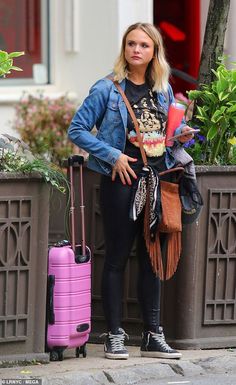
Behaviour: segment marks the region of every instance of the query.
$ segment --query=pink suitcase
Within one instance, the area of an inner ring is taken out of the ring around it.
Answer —
[[[67,348],[75,348],[77,358],[81,354],[86,358],[86,346],[91,328],[91,255],[90,250],[85,244],[84,202],[83,191],[83,157],[76,155],[68,159],[70,175],[70,197],[71,205],[70,209],[71,219],[71,244],[67,241],[63,241],[55,245],[49,249],[48,262],[48,284],[47,307],[47,349],[50,353],[50,361],[63,360],[63,351]],[[80,171],[80,197],[82,240],[80,245],[75,244],[74,195],[73,168],[74,163],[79,163]]]

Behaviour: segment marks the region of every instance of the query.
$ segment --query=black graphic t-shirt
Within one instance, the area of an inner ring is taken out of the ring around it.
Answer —
[[[163,161],[165,150],[165,128],[167,117],[166,113],[156,100],[156,96],[147,83],[141,85],[137,85],[128,80],[127,79],[125,93],[133,109],[139,124],[140,131],[143,141],[144,149],[146,153],[149,164],[153,166],[163,163]],[[138,164],[132,164],[137,166],[142,165],[141,155],[134,125],[128,112],[127,131],[127,137],[125,150],[125,154],[138,159]]]

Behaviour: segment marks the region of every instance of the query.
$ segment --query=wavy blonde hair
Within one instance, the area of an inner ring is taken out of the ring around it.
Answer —
[[[154,44],[154,56],[147,68],[146,73],[146,78],[152,86],[154,91],[167,91],[168,87],[168,82],[170,73],[170,69],[169,65],[166,60],[162,37],[160,33],[157,28],[153,25],[149,23],[143,23],[139,22],[129,26],[123,36],[120,54],[117,59],[115,63],[113,71],[114,73],[114,80],[120,81],[128,77],[129,72],[128,68],[128,64],[125,58],[125,53],[126,39],[128,34],[132,31],[136,29],[140,29],[148,35],[152,40]]]

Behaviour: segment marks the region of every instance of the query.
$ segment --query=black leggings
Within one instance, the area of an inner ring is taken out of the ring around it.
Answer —
[[[151,331],[156,332],[160,322],[160,291],[161,285],[160,280],[152,271],[149,256],[147,252],[143,235],[143,219],[141,215],[136,222],[129,219],[129,214],[131,194],[131,187],[127,185],[122,185],[118,176],[113,183],[110,177],[102,176],[101,180],[100,197],[100,203],[103,220],[105,243],[105,259],[102,280],[102,295],[105,319],[106,319],[108,330],[114,334],[121,325],[122,309],[122,303],[124,272],[134,241],[137,235],[137,248],[136,248],[139,265],[138,282],[138,299],[141,307],[144,331]],[[166,239],[161,239],[162,247]]]

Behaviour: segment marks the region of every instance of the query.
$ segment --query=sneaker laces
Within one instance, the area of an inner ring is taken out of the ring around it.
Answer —
[[[147,346],[149,343],[150,335],[151,335],[153,339],[157,342],[159,342],[159,343],[164,350],[172,350],[172,349],[167,343],[165,339],[164,333],[163,332],[159,333],[149,332],[147,338]]]
[[[110,332],[101,334],[100,337],[106,336],[107,337],[108,337],[111,344],[112,350],[116,351],[120,351],[125,349],[124,343],[125,339],[129,339],[128,333],[127,335],[124,330],[120,328],[120,333],[118,334],[113,334]]]

